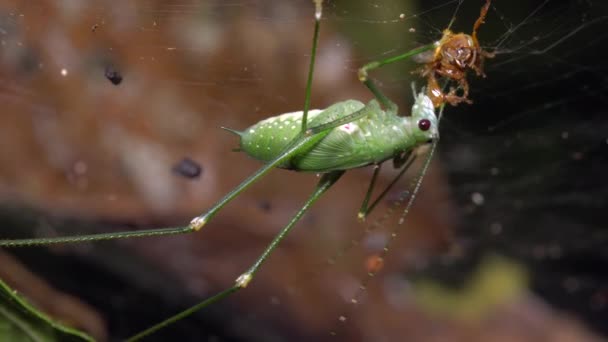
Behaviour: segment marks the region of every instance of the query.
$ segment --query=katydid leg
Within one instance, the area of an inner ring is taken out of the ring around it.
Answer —
[[[415,159],[415,154],[407,154],[409,157],[399,172],[394,178],[372,203],[371,205],[367,206],[367,202],[364,202],[358,214],[358,218],[364,221],[366,217],[376,206],[386,195],[392,187],[396,184],[409,168],[412,164]],[[369,190],[371,195],[371,189]]]
[[[320,21],[322,14],[322,4],[323,0],[312,0],[315,4],[315,20],[313,37],[309,68],[307,81],[306,85],[304,106],[303,111],[301,131],[306,133],[308,120],[308,112],[310,108],[310,104],[312,83],[318,41],[320,26]]]
[[[428,44],[411,50],[400,55],[377,61],[373,61],[368,63],[359,69],[358,74],[359,79],[374,95],[383,106],[385,106],[386,110],[397,115],[397,106],[380,91],[374,83],[368,76],[368,71],[370,71],[385,65],[400,61],[429,50],[435,48],[435,44]]]
[[[333,171],[322,176],[313,193],[285,227],[279,232],[253,264],[249,267],[247,271],[240,275],[232,286],[201,302],[149,328],[127,339],[128,342],[133,342],[147,336],[204,308],[218,301],[247,286],[253,278],[266,259],[269,257],[279,244],[287,235],[304,214],[327,190],[332,187],[344,173],[344,171]]]
[[[365,217],[367,212],[368,204],[374,189],[378,175],[380,171],[382,164],[378,164],[373,166],[374,167],[374,171],[367,191],[358,213],[358,218],[361,220],[365,220]]]
[[[324,134],[310,136],[299,135],[295,140],[286,150],[274,159],[262,167],[225,196],[210,209],[205,213],[193,219],[190,224],[186,226],[161,228],[136,231],[126,231],[75,236],[69,236],[49,238],[15,239],[13,240],[0,240],[0,247],[13,247],[43,245],[67,243],[75,243],[118,239],[127,238],[136,238],[185,234],[194,232],[200,230],[220,209],[272,169],[307,148],[311,143],[313,144]]]

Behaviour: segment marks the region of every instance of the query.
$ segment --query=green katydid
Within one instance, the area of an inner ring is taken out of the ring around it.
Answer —
[[[415,101],[409,116],[398,116],[398,107],[382,93],[368,76],[368,71],[402,60],[435,48],[434,44],[423,46],[400,55],[366,64],[359,71],[359,79],[373,94],[375,99],[366,104],[353,100],[336,103],[323,110],[310,110],[311,89],[322,11],[322,0],[313,0],[315,7],[315,21],[311,56],[303,111],[283,114],[265,119],[242,131],[227,129],[237,135],[240,140],[240,150],[266,164],[221,199],[206,212],[196,217],[186,226],[63,237],[13,240],[0,240],[0,247],[11,247],[85,242],[129,238],[160,236],[192,233],[200,230],[228,203],[271,170],[278,167],[307,172],[322,173],[321,177],[313,192],[296,214],[270,243],[249,269],[240,275],[231,287],[131,337],[129,341],[138,340],[246,287],[264,262],[310,207],[350,169],[379,164],[392,159],[395,166],[403,170],[397,175],[397,180],[411,164],[414,158],[412,151],[418,147],[433,142],[432,147],[409,202],[415,197],[432,156],[438,136],[438,120],[433,103],[424,90],[414,91]],[[376,166],[359,213],[359,217],[365,217],[385,194],[386,189],[370,205],[370,200],[379,170]]]

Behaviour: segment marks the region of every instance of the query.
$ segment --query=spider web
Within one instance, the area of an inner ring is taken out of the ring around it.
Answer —
[[[605,335],[608,286],[602,271],[607,265],[604,209],[608,191],[602,176],[607,173],[608,123],[603,114],[608,84],[602,47],[607,43],[606,4],[600,1],[495,1],[478,34],[482,47],[498,55],[485,61],[486,79],[470,77],[472,104],[445,109],[438,154],[419,196],[385,264],[355,308],[349,304],[377,252],[381,250],[395,221],[388,220],[360,239],[364,226],[354,219],[372,171],[366,169],[350,172],[302,221],[247,290],[159,334],[157,339],[199,340],[210,337],[219,340],[320,340],[339,325],[341,340],[424,339],[441,323],[451,340],[463,335],[450,316],[429,314],[415,298],[419,278],[461,291],[488,255],[502,255],[525,271],[530,297],[553,308],[546,330],[561,326]],[[312,4],[308,1],[131,1],[124,2],[10,1],[0,5],[0,97],[5,108],[0,116],[2,231],[17,236],[48,236],[179,224],[200,213],[260,166],[257,162],[230,151],[237,142],[218,127],[242,129],[267,116],[302,109],[312,27]],[[248,266],[306,198],[317,179],[312,175],[276,170],[229,205],[201,235],[13,251],[36,274],[43,275],[55,288],[82,298],[106,323],[82,323],[85,327],[122,338],[156,322],[229,285]],[[325,4],[313,91],[313,107],[320,108],[347,98],[370,100],[372,95],[356,80],[356,69],[369,61],[385,58],[436,40],[453,18],[452,31],[469,33],[483,1],[342,1]],[[406,114],[412,100],[410,84],[425,85],[414,72],[421,65],[408,61],[385,67],[371,75]],[[201,176],[190,179],[174,170],[186,156],[202,166]],[[409,183],[405,179],[369,220],[383,216]],[[356,243],[329,268],[323,262],[352,244]],[[383,175],[385,184],[394,173],[386,166]],[[560,316],[565,311],[577,319],[571,321]],[[337,321],[347,311],[345,325]]]

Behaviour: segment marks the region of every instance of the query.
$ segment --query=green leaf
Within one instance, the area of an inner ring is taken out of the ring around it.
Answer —
[[[1,280],[0,281],[0,341],[23,342],[51,342],[55,341],[68,342],[94,341],[91,337],[79,331],[64,326],[52,320],[47,316],[36,309]]]

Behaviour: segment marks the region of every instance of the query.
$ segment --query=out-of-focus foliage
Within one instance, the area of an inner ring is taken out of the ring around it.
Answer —
[[[424,279],[417,281],[414,286],[414,297],[419,305],[431,314],[472,321],[478,321],[497,307],[516,300],[523,297],[528,292],[528,277],[525,269],[522,265],[500,256],[493,255],[485,257],[474,273],[460,289],[449,289],[432,280]]]
[[[0,280],[0,341],[22,342],[66,342],[93,341],[93,339],[81,332],[66,327],[52,320],[43,313],[39,311],[30,304],[13,290],[6,284]]]

